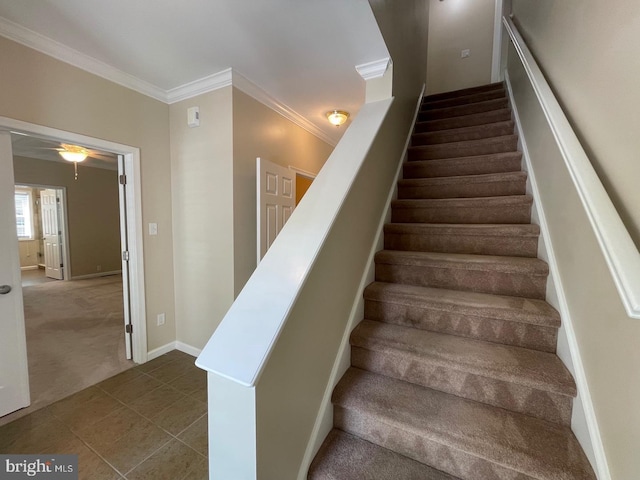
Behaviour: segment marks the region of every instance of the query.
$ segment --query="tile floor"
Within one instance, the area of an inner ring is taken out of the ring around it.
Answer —
[[[207,437],[206,373],[195,366],[193,357],[178,351],[172,351],[143,365],[137,366],[17,420],[0,427],[0,453],[51,454],[79,454],[79,479],[102,480],[122,479],[133,480],[147,479],[160,480],[204,480],[208,478]]]

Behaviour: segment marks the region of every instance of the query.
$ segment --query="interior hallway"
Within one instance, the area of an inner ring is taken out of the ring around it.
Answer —
[[[29,407],[0,418],[0,426],[135,366],[133,362],[126,359],[125,351],[122,282],[121,274],[82,280],[60,281],[46,278],[42,270],[23,271],[23,290],[31,403]]]
[[[79,455],[79,478],[94,480],[152,480],[206,480],[208,476],[207,447],[207,408],[206,373],[194,365],[195,358],[178,351],[172,351],[145,364],[126,371],[6,425],[0,427],[0,453],[33,454],[42,453]]]

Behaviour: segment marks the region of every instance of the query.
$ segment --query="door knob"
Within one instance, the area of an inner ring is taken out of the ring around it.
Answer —
[[[0,287],[0,294],[5,295],[3,294],[7,294],[12,290],[11,286],[7,285],[3,285],[1,286]]]

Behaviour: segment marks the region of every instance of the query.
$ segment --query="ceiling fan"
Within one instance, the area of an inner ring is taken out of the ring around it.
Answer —
[[[114,157],[113,155],[100,152],[82,146],[64,143],[60,143],[58,147],[38,147],[42,149],[55,150],[65,160],[74,163],[74,180],[78,180],[78,164],[88,158],[92,158],[104,161],[113,161]]]

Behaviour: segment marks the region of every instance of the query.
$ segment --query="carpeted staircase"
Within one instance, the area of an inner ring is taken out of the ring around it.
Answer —
[[[544,299],[549,266],[536,258],[539,227],[530,223],[532,199],[526,192],[526,174],[521,171],[521,160],[508,101],[502,83],[424,97],[402,177],[398,185],[398,199],[392,202],[392,223],[385,226],[385,249],[376,255],[376,281],[365,290],[365,318],[351,334],[351,366],[333,391],[334,426],[310,467],[309,480],[455,480],[596,479],[590,465],[570,428],[572,402],[577,390],[573,378],[555,353],[560,316]]]

